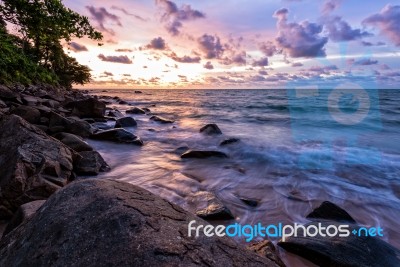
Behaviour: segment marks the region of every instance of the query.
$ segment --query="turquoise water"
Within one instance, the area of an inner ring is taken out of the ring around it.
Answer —
[[[345,208],[359,223],[369,226],[383,226],[386,240],[400,249],[400,105],[400,90],[388,90],[368,91],[360,94],[354,91],[336,93],[328,90],[315,93],[280,90],[144,90],[142,95],[126,90],[107,90],[107,92],[92,91],[96,94],[118,96],[131,105],[120,105],[115,102],[111,105],[123,111],[133,106],[150,108],[152,113],[176,120],[172,125],[162,125],[149,120],[149,115],[134,115],[139,127],[128,129],[143,138],[145,146],[141,148],[100,142],[90,141],[104,156],[114,170],[102,177],[124,180],[146,188],[189,210],[194,211],[193,195],[200,191],[213,191],[232,211],[238,221],[244,224],[260,223],[281,223],[306,222],[304,216],[322,201],[329,200]],[[182,160],[175,150],[180,147],[188,147],[192,149],[220,150],[228,154],[230,159]],[[222,136],[204,136],[198,132],[205,123],[217,123],[223,132]],[[258,208],[250,208],[240,201],[239,196],[260,200]],[[242,139],[239,143],[220,148],[219,143],[230,136]]]

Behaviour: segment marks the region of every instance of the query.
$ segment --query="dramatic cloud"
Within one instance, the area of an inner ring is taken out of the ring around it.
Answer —
[[[208,61],[203,67],[206,69],[212,70],[213,68],[214,70],[214,67],[210,61]]]
[[[180,34],[180,30],[183,26],[182,21],[188,21],[195,20],[200,18],[204,18],[206,16],[202,12],[192,9],[190,5],[183,5],[180,9],[174,2],[167,0],[156,0],[156,3],[163,8],[164,12],[162,16],[161,20],[166,23],[165,27],[169,33],[175,36]]]
[[[289,12],[286,8],[275,11],[274,17],[278,19],[277,25],[278,31],[278,36],[276,39],[277,46],[287,55],[294,58],[304,57],[307,58],[322,57],[326,56],[324,47],[328,41],[328,38],[320,36],[322,30],[322,26],[317,24],[306,21],[299,23],[288,23],[287,16]]]
[[[70,42],[69,45],[71,50],[75,52],[79,52],[88,51],[87,47],[83,45],[79,44],[75,42]]]
[[[105,27],[105,23],[109,22],[114,23],[119,26],[122,26],[120,19],[117,15],[110,13],[103,7],[98,8],[91,6],[86,6],[86,7],[92,16],[94,20],[96,20],[98,24],[101,31],[107,32],[112,35],[114,35],[115,34],[113,30]]]
[[[363,37],[367,37],[373,35],[365,31],[361,31],[360,29],[352,29],[352,28],[346,21],[342,20],[342,18],[338,16],[332,16],[334,17],[329,17],[325,19],[324,24],[328,33],[328,37],[333,41],[336,42],[351,41],[363,38]]]
[[[157,38],[152,39],[150,43],[149,44],[144,47],[148,49],[161,50],[165,50],[167,48],[165,40],[161,37],[157,37]]]
[[[393,41],[396,46],[400,46],[400,6],[387,5],[382,9],[380,13],[372,15],[364,20],[363,23],[365,25],[371,25],[377,27],[381,30],[382,34],[386,35],[389,39]]]
[[[214,36],[206,34],[197,39],[199,46],[200,50],[202,51],[207,59],[221,58],[222,54],[223,54],[225,49],[221,43],[220,39],[218,36]]]
[[[183,63],[199,63],[201,59],[201,58],[197,56],[195,57],[191,57],[186,55],[182,57],[177,56],[174,52],[170,54],[171,59],[172,59],[178,62]]]
[[[378,64],[378,61],[377,60],[365,59],[361,59],[359,60],[354,62],[355,65],[360,65],[365,66],[374,65]]]
[[[129,59],[126,55],[124,56],[106,56],[102,54],[99,54],[98,57],[100,59],[103,61],[108,62],[118,63],[125,64],[131,64],[133,63],[131,59]]]
[[[146,19],[144,19],[144,18],[140,16],[129,12],[125,9],[121,7],[116,6],[112,6],[111,9],[117,10],[120,11],[126,15],[131,16],[137,19],[142,21],[146,21]]]
[[[269,65],[269,61],[268,57],[266,57],[253,61],[252,66],[255,67],[264,67]]]

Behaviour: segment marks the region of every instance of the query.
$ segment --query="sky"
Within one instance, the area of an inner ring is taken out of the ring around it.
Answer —
[[[82,64],[90,66],[93,80],[86,88],[277,88],[306,88],[310,87],[329,88],[341,87],[358,88],[400,88],[400,1],[352,0],[223,0],[112,0],[63,0],[66,6],[90,19],[92,25],[104,34],[103,45],[99,47],[98,42],[87,39],[77,39],[65,45],[65,50]]]

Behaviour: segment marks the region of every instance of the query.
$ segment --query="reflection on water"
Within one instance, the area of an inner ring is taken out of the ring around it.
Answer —
[[[317,99],[308,105],[291,103],[291,109],[300,112],[290,113],[286,92],[282,90],[153,90],[148,90],[141,94],[133,94],[129,91],[110,91],[104,95],[116,95],[138,107],[150,107],[152,113],[177,121],[171,125],[163,125],[149,120],[149,115],[134,115],[139,127],[128,129],[141,137],[146,144],[142,148],[94,141],[89,141],[104,157],[113,169],[102,177],[123,180],[143,187],[191,211],[197,209],[189,199],[198,191],[209,191],[215,193],[227,206],[242,224],[254,224],[260,222],[264,224],[307,222],[304,218],[313,207],[326,199],[343,207],[360,223],[369,226],[381,226],[385,232],[385,240],[400,249],[400,232],[399,228],[400,194],[400,110],[397,105],[400,98],[400,91],[380,91],[380,120],[383,126],[377,131],[362,131],[374,127],[374,118],[369,119],[357,129],[359,135],[356,142],[347,142],[346,137],[353,136],[354,128],[333,127],[319,110],[325,104]],[[176,149],[181,147],[223,151],[229,155],[229,159],[181,160]],[[310,150],[315,151],[304,160],[312,162],[319,160],[333,160],[334,166],[325,170],[308,170],[299,165],[299,156]],[[342,158],[356,162],[368,153],[371,146],[379,151],[379,161],[374,164],[350,164]],[[340,134],[341,138],[328,147],[308,136],[315,132],[327,135]],[[223,132],[223,136],[205,136],[199,133],[199,128],[207,123],[217,123]],[[218,144],[228,137],[236,137],[242,139],[238,143],[222,147]],[[260,205],[254,208],[245,205],[239,197],[260,200]],[[130,106],[114,104],[118,109],[125,110]],[[293,128],[293,122],[303,128]]]

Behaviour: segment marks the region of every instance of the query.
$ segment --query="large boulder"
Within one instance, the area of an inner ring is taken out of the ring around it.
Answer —
[[[34,124],[38,124],[40,122],[41,114],[39,110],[35,108],[28,106],[24,106],[23,105],[16,107],[12,108],[10,112],[21,117],[30,123]]]
[[[73,176],[73,161],[79,156],[72,150],[57,140],[48,136],[44,132],[28,123],[18,116],[14,115],[3,116],[0,121],[0,219],[6,219],[11,217],[18,207],[25,203],[37,200],[46,199],[53,193],[66,184],[69,179]]]
[[[72,183],[53,195],[34,216],[29,222],[23,224],[0,240],[0,266],[160,266],[279,266],[272,260],[261,257],[250,251],[241,247],[231,239],[214,236],[208,237],[201,235],[197,238],[188,236],[188,223],[194,219],[199,224],[209,225],[206,222],[185,211],[179,207],[156,196],[145,190],[133,185],[117,181],[88,179]]]
[[[100,118],[104,116],[106,109],[106,107],[105,103],[94,98],[88,98],[88,99],[76,101],[69,102],[66,106],[66,108],[72,109],[72,114],[77,116],[81,118]]]
[[[84,151],[79,153],[82,158],[78,160],[75,166],[75,170],[77,174],[82,175],[96,175],[101,172],[106,172],[110,170],[110,168],[106,162],[100,154],[96,151]]]
[[[56,139],[60,140],[61,142],[74,150],[78,152],[87,151],[92,151],[93,149],[91,146],[80,137],[73,134],[61,132],[53,135]]]
[[[138,145],[143,145],[143,141],[138,137],[130,132],[124,129],[120,128],[116,128],[114,129],[106,130],[98,132],[92,135],[91,138],[94,139],[99,140],[110,141],[118,143],[124,143]]]
[[[0,85],[0,99],[5,100],[3,101],[8,101],[15,102],[21,104],[22,104],[22,99],[21,101],[20,94],[16,92],[15,92],[12,90],[3,85]]]
[[[87,122],[83,120],[73,117],[66,118],[54,112],[50,112],[49,123],[49,131],[52,133],[65,132],[74,134],[83,137],[88,137],[93,134],[94,130],[94,128]]]

